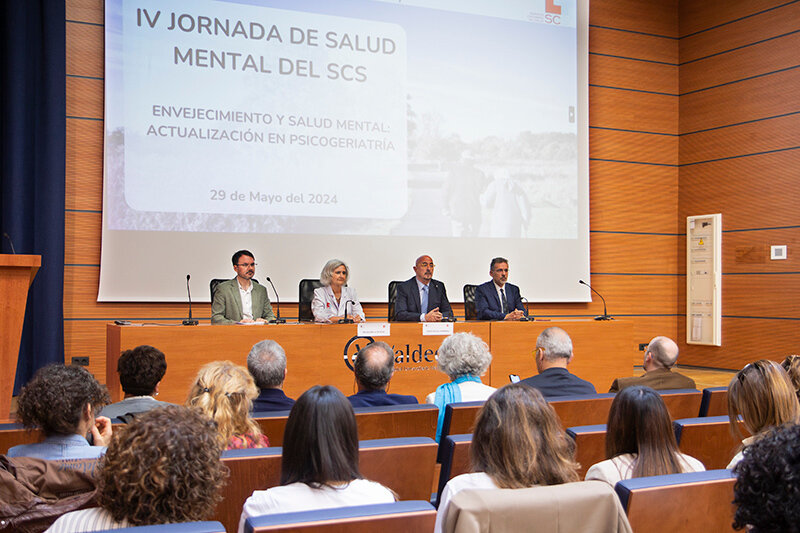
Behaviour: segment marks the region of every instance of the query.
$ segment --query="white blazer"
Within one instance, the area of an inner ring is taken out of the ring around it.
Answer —
[[[355,289],[343,285],[340,302],[337,304],[336,299],[330,286],[326,286],[315,289],[312,304],[312,311],[316,322],[328,322],[330,318],[336,316],[343,317],[345,313],[345,306],[347,305],[348,317],[352,316],[356,314],[365,320],[365,315],[356,293]],[[352,300],[354,303],[348,305],[348,300]]]

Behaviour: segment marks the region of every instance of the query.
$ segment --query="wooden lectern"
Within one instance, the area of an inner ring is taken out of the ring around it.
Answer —
[[[0,420],[9,419],[11,402],[16,372],[22,331],[29,288],[41,264],[41,255],[14,255],[0,254],[0,333],[0,395]]]

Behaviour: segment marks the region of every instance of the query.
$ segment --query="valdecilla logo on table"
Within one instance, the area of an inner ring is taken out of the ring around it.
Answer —
[[[414,345],[407,343],[400,345],[390,345],[395,355],[395,371],[422,370],[437,370],[436,365],[436,359],[438,351],[438,346],[431,347],[418,343]],[[343,360],[347,367],[352,371],[354,370],[353,364],[358,351],[369,344],[376,342],[374,338],[367,336],[354,336],[348,340],[344,347],[343,354]]]

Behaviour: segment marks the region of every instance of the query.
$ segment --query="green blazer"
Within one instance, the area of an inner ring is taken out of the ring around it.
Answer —
[[[241,321],[243,317],[242,310],[242,304],[237,279],[233,279],[222,282],[217,286],[212,304],[211,324],[231,324]],[[254,319],[260,318],[271,320],[275,318],[267,292],[265,287],[252,280],[252,289],[251,294],[253,315]]]

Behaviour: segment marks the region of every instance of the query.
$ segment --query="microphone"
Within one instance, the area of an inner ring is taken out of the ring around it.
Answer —
[[[189,308],[188,319],[182,320],[182,325],[187,326],[198,325],[200,321],[192,318],[191,299],[190,290],[189,286],[190,274],[186,274],[186,281],[188,300]]]
[[[269,276],[267,276],[266,279],[271,285],[276,296],[276,300],[277,308],[276,306],[277,314],[277,318],[269,321],[269,323],[274,324],[282,324],[286,323],[286,319],[281,319],[280,314],[280,305],[279,296],[276,290],[274,285]]]
[[[535,317],[530,314],[529,305],[529,301],[525,297],[520,295],[520,299],[525,301],[525,307],[527,316],[524,316],[519,319],[519,321],[535,321]]]
[[[347,300],[345,303],[345,313],[343,318],[338,321],[339,324],[350,324],[354,323],[354,319],[348,318],[347,313],[347,305],[348,303],[352,304],[356,303],[352,300]]]
[[[448,316],[444,315],[442,317],[441,322],[456,322],[457,320],[454,314],[452,316]],[[445,294],[445,290],[443,288],[439,283],[434,280],[431,280],[431,285],[433,286],[443,294]],[[451,311],[452,314],[452,308]]]
[[[615,319],[607,313],[606,303],[602,295],[594,289],[587,283],[580,279],[578,283],[584,285],[590,288],[590,290],[597,294],[603,302],[604,306],[604,311],[603,315],[594,317],[594,320],[602,321]]]
[[[7,239],[9,243],[11,248],[12,254],[16,254],[12,239],[10,237],[7,232],[4,232],[3,234],[6,239]]]

